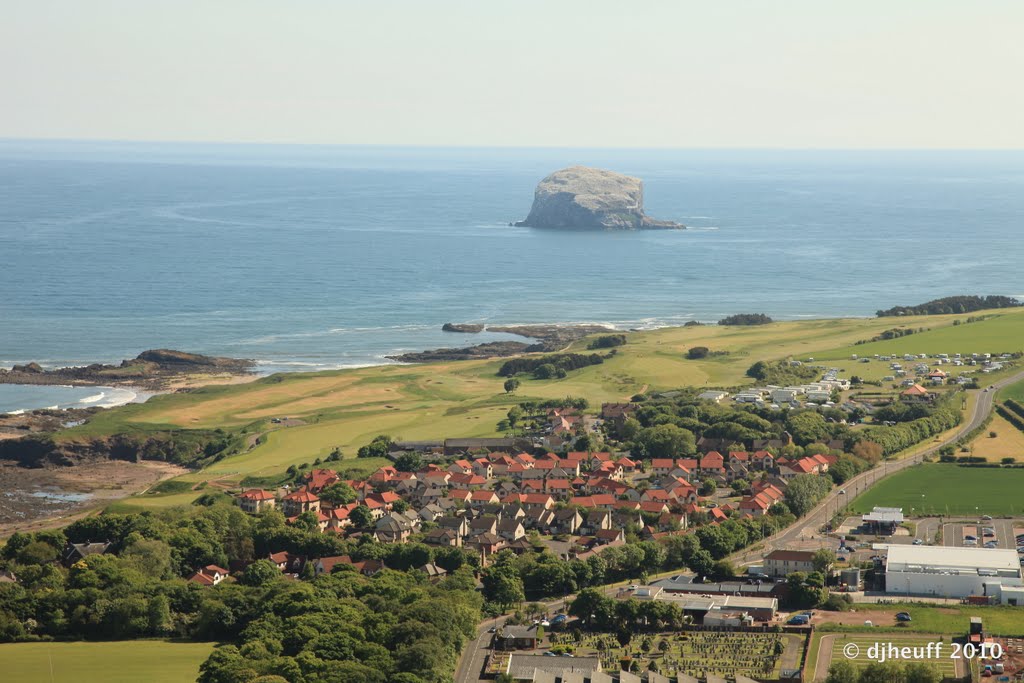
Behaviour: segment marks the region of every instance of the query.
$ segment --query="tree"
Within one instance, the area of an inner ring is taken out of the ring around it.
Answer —
[[[904,667],[897,662],[893,661],[888,661],[883,663],[875,662],[871,662],[860,672],[859,683],[906,683],[906,673]]]
[[[321,500],[328,502],[336,506],[347,505],[355,501],[358,496],[354,489],[348,484],[344,482],[337,482],[322,489],[318,495]]]
[[[262,559],[254,562],[246,568],[239,579],[239,583],[248,586],[258,587],[267,585],[280,579],[282,575],[276,564],[267,559]]]
[[[905,671],[906,683],[938,683],[942,680],[942,676],[938,669],[935,665],[924,662],[907,662],[905,666]]]
[[[883,449],[881,445],[869,440],[863,439],[854,444],[851,453],[856,457],[870,464],[875,464],[881,460],[883,453]]]
[[[518,389],[520,385],[520,381],[515,378],[509,378],[504,383],[504,391],[509,394],[514,393]]]
[[[123,550],[121,557],[128,563],[136,568],[141,572],[152,578],[162,579],[171,576],[172,558],[172,550],[168,544],[159,540],[149,540],[139,536]]]
[[[709,348],[705,346],[696,346],[689,349],[687,353],[687,358],[693,360],[706,358],[709,354]]]
[[[707,577],[712,574],[714,567],[714,559],[708,551],[702,548],[693,553],[687,563],[688,568],[698,575]]]
[[[696,440],[693,432],[671,424],[663,424],[641,430],[637,437],[637,441],[643,445],[646,455],[652,458],[672,458],[684,455],[691,455],[696,452]]]
[[[502,609],[506,609],[525,600],[525,594],[523,582],[513,565],[505,563],[496,563],[483,572],[481,579],[483,586],[483,594],[486,599],[499,605]]]
[[[407,472],[415,472],[422,468],[423,464],[422,456],[418,453],[414,452],[406,452],[398,456],[394,462],[394,466],[398,471]]]
[[[355,526],[357,528],[367,528],[372,525],[374,518],[372,512],[364,505],[360,505],[353,509],[349,514],[349,518]]]
[[[514,431],[517,425],[524,416],[524,412],[522,408],[518,406],[514,406],[507,412],[507,419],[509,424],[510,430]]]
[[[821,548],[814,553],[812,557],[812,564],[815,570],[826,574],[836,562],[836,556],[835,552],[828,548]]]
[[[841,660],[835,662],[829,667],[826,679],[826,683],[858,683],[858,672],[851,662]]]
[[[714,494],[717,489],[717,485],[714,479],[710,478],[705,478],[701,483],[700,491],[700,495],[705,496],[710,496]]]
[[[378,435],[369,444],[358,449],[357,454],[357,458],[386,457],[390,449],[394,442],[390,436],[384,435]]]
[[[797,517],[802,516],[812,509],[828,492],[831,487],[830,480],[814,474],[803,474],[795,477],[791,480],[784,493],[786,505]]]
[[[829,435],[829,430],[824,418],[819,412],[809,410],[791,414],[786,421],[786,428],[797,444],[803,445],[822,440]]]
[[[735,576],[735,569],[730,561],[723,559],[719,559],[712,565],[711,577],[718,581],[723,581],[731,579]]]

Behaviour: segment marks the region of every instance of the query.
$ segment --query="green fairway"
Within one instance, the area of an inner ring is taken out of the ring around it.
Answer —
[[[214,643],[181,643],[158,641],[44,643],[0,644],[0,679],[8,683],[136,683],[143,681],[150,683],[192,683],[198,675],[200,666],[214,648]]]
[[[1024,469],[977,468],[961,467],[951,464],[925,464],[909,468],[887,478],[853,501],[852,508],[855,513],[869,512],[873,506],[902,507],[906,515],[914,508],[915,514],[976,514],[1004,515],[1024,513]]]

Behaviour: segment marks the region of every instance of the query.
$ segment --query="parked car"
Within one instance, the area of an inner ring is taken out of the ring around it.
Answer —
[[[910,614],[906,612],[900,612],[895,615],[897,621],[902,622],[911,622],[912,618]]]
[[[981,515],[981,520],[986,521],[990,521],[994,518],[992,516],[988,515],[983,515],[982,517]]]
[[[787,624],[792,625],[807,625],[809,621],[808,617],[805,615],[799,614],[791,617],[787,622]]]
[[[972,535],[968,535],[964,536],[964,541],[976,541],[978,540],[976,536]]]
[[[983,547],[989,549],[993,549],[998,548],[998,543],[994,541],[990,541],[985,543]]]
[[[923,545],[923,540],[919,538],[915,538],[913,542],[913,545]]]

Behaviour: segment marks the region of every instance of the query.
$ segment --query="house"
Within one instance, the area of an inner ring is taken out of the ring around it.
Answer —
[[[930,393],[925,387],[915,383],[900,394],[902,401],[909,403],[924,403],[934,401],[935,395]]]
[[[465,547],[477,551],[480,556],[482,566],[485,566],[489,557],[498,552],[505,546],[506,542],[500,537],[494,534],[484,533],[469,539],[465,541]]]
[[[407,541],[413,530],[413,525],[411,521],[402,515],[391,513],[376,521],[374,535],[377,540],[384,543],[403,543]]]
[[[796,572],[809,572],[814,571],[813,557],[814,551],[790,550],[775,550],[764,557],[764,563],[765,573],[771,576],[780,577]]]
[[[469,534],[469,522],[464,516],[446,516],[436,519],[435,522],[439,528],[451,530],[461,538]]]
[[[430,580],[437,580],[447,576],[447,570],[433,563],[428,563],[415,569],[424,573],[425,573]]]
[[[211,564],[204,567],[190,575],[187,580],[198,584],[212,586],[218,585],[222,581],[228,576],[228,571],[216,565]]]
[[[612,515],[609,510],[597,509],[589,511],[581,528],[581,532],[593,535],[596,531],[612,529]]]
[[[603,403],[601,407],[601,415],[602,419],[616,423],[620,423],[633,416],[636,410],[636,405],[631,403]]]
[[[488,514],[469,520],[469,535],[474,536],[483,533],[495,534],[497,531],[498,518]]]
[[[266,509],[270,509],[276,507],[276,500],[273,493],[260,489],[251,489],[244,492],[238,496],[239,505],[243,511],[253,514],[258,513]]]
[[[536,649],[539,637],[537,625],[526,625],[522,626],[512,625],[505,625],[496,633],[493,643],[494,649],[501,650],[531,650]]]
[[[314,494],[307,490],[299,490],[284,497],[282,501],[282,507],[284,515],[288,518],[293,518],[305,512],[320,512],[320,502],[318,497]]]
[[[471,491],[470,504],[475,510],[489,504],[496,504],[500,502],[498,497],[493,491],[483,490]]]
[[[522,523],[516,519],[509,519],[505,518],[497,522],[495,528],[495,533],[507,542],[514,542],[526,536],[526,532]]]
[[[449,466],[448,471],[452,473],[469,474],[473,474],[473,464],[467,460],[463,459],[460,459],[455,461]]]
[[[710,451],[701,458],[699,462],[699,469],[702,475],[707,474],[720,474],[724,475],[724,458],[718,451]]]
[[[425,534],[423,541],[425,544],[444,547],[462,547],[462,535],[451,529],[439,528],[435,528]]]
[[[328,469],[314,469],[308,473],[303,477],[306,489],[314,493],[318,493],[323,489],[331,485],[340,481],[340,479],[335,471]]]
[[[108,542],[87,542],[85,543],[67,543],[62,553],[61,560],[64,565],[69,567],[77,562],[86,558],[91,555],[100,554],[105,554],[108,550],[111,544]]]
[[[552,529],[552,533],[575,534],[583,523],[583,519],[579,512],[573,508],[566,508],[555,511]]]

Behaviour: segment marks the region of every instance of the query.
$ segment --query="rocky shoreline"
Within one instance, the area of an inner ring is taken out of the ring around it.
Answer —
[[[253,373],[256,364],[251,360],[208,356],[166,349],[142,351],[136,358],[122,361],[119,365],[97,364],[48,370],[36,363],[15,365],[9,370],[0,368],[0,384],[95,386],[133,387],[153,391],[167,390],[172,382],[194,375],[248,375]]]
[[[549,324],[529,325],[487,326],[480,324],[445,323],[442,327],[443,331],[467,334],[489,332],[510,334],[534,340],[534,343],[509,341],[485,343],[466,347],[433,349],[419,352],[413,352],[387,357],[391,360],[407,363],[422,363],[495,358],[499,358],[528,353],[541,353],[559,351],[574,342],[589,335],[610,332],[612,328],[602,325],[555,325]]]

